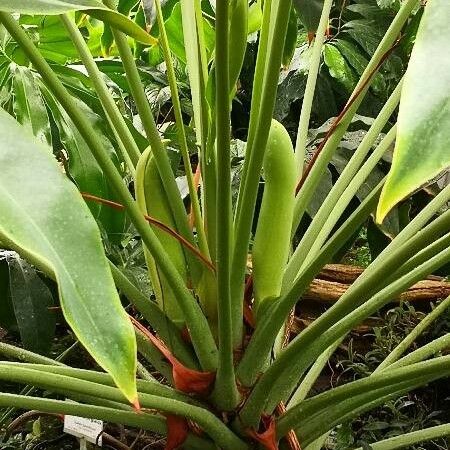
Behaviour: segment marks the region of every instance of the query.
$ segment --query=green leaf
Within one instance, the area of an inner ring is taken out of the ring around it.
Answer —
[[[392,207],[426,182],[436,176],[450,165],[450,59],[447,53],[450,30],[448,26],[448,17],[450,17],[450,3],[446,0],[430,0],[425,9],[404,81],[398,119],[398,130],[392,165],[380,197],[377,212],[377,222],[381,222]]]
[[[374,20],[358,19],[346,23],[341,30],[349,34],[366,52],[370,57],[374,54],[386,30],[385,26],[381,26],[379,22]]]
[[[0,240],[20,253],[36,265],[53,274],[58,284],[61,306],[66,319],[80,341],[100,365],[109,373],[130,402],[137,401],[135,376],[136,364],[136,344],[133,328],[120,302],[103,248],[97,224],[75,186],[66,177],[49,149],[39,143],[5,111],[0,110]]]
[[[47,60],[63,64],[70,60],[77,60],[79,56],[77,51],[69,37],[66,30],[58,16],[32,16],[22,15],[19,20],[20,24],[27,28],[28,33],[32,36],[34,41],[40,52]],[[84,22],[88,23],[88,19]]]
[[[78,10],[83,10],[97,8],[105,9],[106,8],[100,1],[94,0],[0,0],[0,10],[7,12],[12,12],[24,14],[61,14],[69,11]]]
[[[24,347],[29,350],[41,354],[47,354],[50,349],[54,335],[56,324],[56,319],[55,312],[49,310],[49,307],[53,306],[53,298],[51,293],[46,285],[37,274],[33,267],[16,255],[14,255],[8,259],[9,273],[9,289],[13,307],[21,339]]]
[[[139,41],[149,45],[153,45],[157,42],[155,38],[150,35],[130,19],[123,15],[106,7],[101,1],[95,0],[0,0],[0,11],[12,13],[28,14],[32,15],[36,14],[41,15],[58,15],[73,11],[84,11],[85,13],[105,22]]]
[[[356,72],[361,77],[368,63],[368,59],[364,56],[355,44],[346,40],[338,39],[333,42],[350,65]],[[380,94],[385,94],[386,90],[386,84],[381,74],[377,73],[374,77],[371,87],[375,93]]]
[[[397,7],[398,9],[400,1],[398,0],[377,0],[377,3],[380,8],[390,8]]]
[[[186,63],[187,59],[186,52],[190,49],[186,49],[184,44],[183,25],[183,20],[188,20],[182,11],[183,6],[182,6],[181,2],[175,5],[169,18],[165,22],[166,31],[168,36],[170,48],[174,55],[183,62]],[[207,20],[203,19],[204,41],[208,57],[213,53],[215,44],[215,36],[214,29]]]
[[[51,146],[52,140],[49,118],[46,107],[35,79],[30,70],[22,66],[18,66],[14,63],[11,63],[11,71],[13,75],[14,85],[14,97],[13,108],[16,120],[30,130],[33,135],[40,141]]]
[[[248,17],[248,34],[250,34],[260,30],[262,22],[262,11],[260,1],[256,1],[258,2],[253,3],[249,6]]]
[[[343,56],[340,52],[338,48],[331,44],[326,44],[323,49],[324,59],[325,64],[328,66],[329,70],[331,76],[336,79],[344,86],[347,91],[351,92],[354,88],[356,84],[356,79],[355,75],[353,71]]]

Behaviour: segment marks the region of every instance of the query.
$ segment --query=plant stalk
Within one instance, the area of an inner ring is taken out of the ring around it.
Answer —
[[[185,129],[183,120],[180,100],[176,76],[163,16],[161,6],[161,0],[155,0],[157,19],[160,34],[159,41],[163,51],[166,67],[174,113],[177,127],[177,131],[180,148],[186,175],[196,231],[198,236],[199,246],[204,255],[209,258],[210,256],[200,208],[200,205],[194,180],[189,154]]]
[[[404,24],[417,4],[419,0],[406,0],[402,5],[385,34],[360,79],[351,97],[353,101],[351,105],[343,115],[339,123],[323,148],[319,156],[315,161],[309,174],[302,185],[297,197],[297,201],[294,216],[294,220],[293,229],[297,228],[320,180],[324,171],[361,103],[365,94],[369,88],[375,74],[380,65],[396,41]]]
[[[231,262],[231,250],[233,241],[232,230],[231,168],[230,134],[231,134],[230,117],[229,80],[229,1],[222,1],[217,3],[216,14],[216,127],[217,165],[217,177],[219,181],[217,185],[217,198],[218,206],[216,210],[217,238],[217,271],[218,305],[219,349],[219,362],[215,387],[215,399],[220,408],[226,411],[232,410],[238,404],[238,393],[235,379],[233,357],[233,325],[231,313],[231,293],[230,284]]]
[[[145,244],[149,249],[166,277],[185,316],[187,323],[197,355],[204,370],[215,370],[217,363],[217,350],[206,319],[196,301],[186,286],[181,276],[170,260],[167,254],[156,236],[143,217],[137,205],[123,182],[120,174],[104,149],[100,140],[88,121],[78,109],[72,98],[25,32],[10,14],[0,12],[0,20],[28,57],[42,77],[49,88],[65,109],[77,127],[103,171],[107,176],[117,195],[126,208],[127,213],[139,232]]]
[[[325,34],[328,26],[328,22],[333,0],[325,0],[324,2],[319,24],[317,28],[309,64],[308,74],[298,127],[296,144],[295,148],[296,162],[299,180],[302,179],[308,132],[312,108],[313,101],[316,89],[316,84],[319,71],[323,45],[325,41]]]
[[[127,152],[132,164],[130,168],[131,173],[134,172],[141,153],[128,127],[125,122],[121,113],[110,93],[100,71],[97,66],[88,46],[73,19],[67,14],[62,14],[60,18],[66,29],[73,44],[77,50],[98,95],[104,110],[109,120],[110,125],[115,131],[124,148]]]
[[[248,151],[246,158],[250,158],[248,166],[247,178],[243,182],[243,191],[241,201],[242,205],[235,220],[235,239],[232,262],[232,272],[231,279],[232,295],[233,338],[235,349],[240,348],[242,340],[242,320],[244,285],[248,251],[256,200],[262,165],[275,103],[277,88],[277,82],[281,65],[283,46],[279,44],[285,39],[292,0],[280,0],[274,29],[272,42],[270,42],[270,63],[265,74],[261,101],[254,141]]]

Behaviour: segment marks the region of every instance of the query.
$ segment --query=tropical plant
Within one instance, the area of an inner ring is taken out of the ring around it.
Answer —
[[[79,402],[0,392],[0,405],[97,418],[167,434],[167,448],[229,449],[278,448],[279,441],[292,448],[320,448],[327,433],[335,426],[408,391],[450,374],[450,356],[439,356],[426,361],[448,343],[441,337],[403,357],[412,342],[443,310],[437,307],[398,345],[371,375],[307,398],[309,390],[331,354],[352,328],[400,293],[449,261],[450,187],[445,187],[407,224],[338,301],[291,341],[288,317],[314,277],[355,234],[374,211],[380,223],[398,202],[448,167],[449,120],[448,103],[449,60],[445,53],[450,5],[444,0],[427,1],[407,73],[395,88],[297,243],[296,231],[330,161],[381,66],[394,49],[419,0],[403,0],[343,110],[332,123],[306,166],[305,159],[311,111],[332,0],[319,1],[321,12],[312,49],[295,150],[283,125],[272,118],[292,6],[291,0],[274,0],[249,4],[247,0],[215,1],[206,26],[200,0],[181,0],[177,6],[182,19],[184,57],[189,78],[201,180],[200,196],[191,163],[174,67],[171,44],[159,0],[153,1],[159,32],[157,40],[131,20],[124,2],[89,0],[0,0],[0,22],[36,72],[35,84],[59,104],[71,132],[80,136],[113,192],[114,200],[80,190],[79,181],[68,177],[52,155],[47,132],[42,132],[32,110],[22,126],[3,109],[0,113],[0,238],[3,248],[16,251],[58,285],[59,299],[67,324],[105,372],[76,369],[41,355],[0,343],[1,354],[23,362],[0,362],[0,379],[41,388]],[[87,72],[122,157],[116,158],[76,97],[45,58],[19,14],[59,16]],[[174,176],[165,140],[161,138],[126,33],[142,46],[157,46],[165,58],[179,145],[188,183],[191,214],[187,213]],[[147,297],[106,257],[97,224],[85,201],[123,210],[141,237],[155,301]],[[129,90],[150,146],[144,152],[113,97],[73,16],[77,10],[103,21],[109,27],[127,79]],[[230,110],[247,45],[250,9],[263,8],[242,176],[236,205],[232,202]],[[343,214],[380,159],[396,143],[390,175],[371,189],[349,216]],[[397,448],[450,433],[450,426],[444,425],[372,444],[377,449]],[[164,376],[171,387],[152,378],[136,380],[137,351]],[[149,326],[128,315],[121,304],[117,288],[141,314]],[[253,229],[261,172],[266,180],[259,216]],[[214,23],[214,52],[204,43]],[[123,179],[124,171],[133,177],[135,197]],[[398,121],[393,127],[388,124],[400,103]],[[249,252],[252,256],[252,271],[248,268]]]

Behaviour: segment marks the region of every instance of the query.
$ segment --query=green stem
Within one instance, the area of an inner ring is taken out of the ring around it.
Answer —
[[[404,352],[431,323],[440,315],[447,310],[450,304],[450,296],[442,302],[429,314],[422,320],[419,324],[388,356],[373,373],[374,374],[386,368],[391,369],[408,365],[421,361],[445,348],[449,346],[450,342],[450,334],[441,337],[433,341],[413,352],[401,359],[399,358]],[[295,406],[304,400],[307,394],[322,371],[329,358],[334,352],[341,341],[341,339],[323,353],[316,361],[306,375],[300,386],[289,401],[288,408]]]
[[[162,434],[168,433],[165,421],[162,417],[148,414],[138,414],[131,412],[97,406],[71,403],[65,401],[24,396],[13,394],[0,393],[0,406],[12,406],[19,408],[30,410],[38,410],[43,412],[72,415],[101,420],[121,424]],[[184,445],[188,448],[194,450],[212,450],[217,449],[215,445],[203,439],[190,435]]]
[[[205,140],[207,125],[203,120],[202,109],[204,89],[204,85],[201,81],[206,80],[208,75],[207,68],[202,59],[202,54],[199,47],[199,33],[197,25],[196,12],[196,3],[191,0],[180,0],[182,15],[182,22],[184,45],[186,53],[186,65],[189,78],[192,97],[193,112],[197,142],[203,150],[205,144]]]
[[[240,348],[242,341],[242,318],[244,283],[250,237],[262,165],[275,103],[279,73],[282,57],[283,47],[280,42],[284,42],[290,13],[291,0],[280,0],[272,41],[270,45],[270,63],[265,74],[261,101],[256,130],[251,148],[247,147],[249,152],[246,157],[250,158],[247,175],[244,181],[243,191],[241,201],[241,207],[235,220],[235,239],[232,263],[232,272],[231,279],[232,295],[233,338],[235,348]]]
[[[128,402],[117,388],[107,386],[62,375],[44,373],[37,370],[15,367],[0,367],[0,379],[20,383],[32,384],[48,390],[65,394],[69,393],[81,394],[121,403]],[[241,440],[222,422],[216,416],[205,409],[181,401],[148,394],[140,393],[139,398],[141,406],[146,409],[154,409],[167,413],[185,417],[195,422],[223,449],[246,450],[248,446]]]
[[[430,342],[414,351],[408,354],[402,358],[388,366],[389,369],[394,368],[400,367],[422,361],[450,347],[450,333],[447,334]]]
[[[307,446],[311,445],[316,440],[331,430],[337,425],[351,420],[370,410],[375,408],[403,395],[414,389],[427,384],[430,380],[430,376],[424,377],[422,376],[400,382],[366,392],[347,399],[329,407],[325,411],[321,411],[311,417],[302,430],[298,429],[296,430],[303,444]],[[433,378],[438,379],[439,375]]]
[[[325,216],[322,212],[328,208],[318,212],[319,217],[317,222],[313,222],[308,229],[294,253],[290,263],[286,270],[283,282],[285,289],[289,289],[298,272],[308,265],[314,258],[322,246],[358,190],[369,176],[379,161],[395,140],[397,128],[394,125],[360,169],[353,174],[349,180],[348,185],[340,194],[336,199],[332,189],[331,197],[335,200],[331,209]]]
[[[138,378],[149,381],[156,380],[156,379],[144,365],[138,360],[137,363],[136,373]]]
[[[52,364],[62,363],[70,354],[74,350],[80,345],[79,341],[75,341],[71,346],[66,349],[55,358],[55,360],[51,360]],[[0,418],[0,428],[2,428],[10,419],[15,413],[16,409],[13,407],[8,407],[4,412]],[[36,389],[34,387],[27,385],[19,392],[19,395],[30,396],[34,393]],[[4,353],[0,347],[0,354]],[[10,354],[14,358],[13,354],[17,354],[17,352]],[[30,355],[33,357],[35,354]],[[22,350],[21,348],[17,350]],[[40,356],[39,354],[35,356]]]
[[[238,367],[238,377],[242,385],[249,387],[254,384],[263,368],[278,333],[293,307],[318,273],[332,258],[337,251],[348,241],[365,221],[376,206],[383,182],[381,182],[336,232],[329,240],[315,260],[298,277],[289,293],[279,298],[263,317],[257,326]]]
[[[450,255],[450,248],[447,248],[427,261],[379,291],[369,300],[355,308],[355,298],[342,300],[344,297],[289,344],[280,356],[261,378],[253,390],[245,407],[246,421],[251,409],[257,408],[251,412],[258,414],[263,410],[270,410],[282,399],[289,395],[297,384],[299,378],[310,364],[328,347],[346,334],[356,325],[376,311],[392,298],[394,298],[410,286],[440,267],[447,262]],[[345,314],[336,313],[341,307],[346,310]],[[301,348],[308,348],[308,353],[299,353]],[[270,389],[272,395],[268,395]],[[350,304],[346,304],[347,300]]]
[[[147,99],[133,55],[128,43],[127,37],[121,31],[113,30],[114,37],[125,71],[130,88],[131,93],[135,102],[145,132],[151,146],[152,152],[172,210],[177,229],[182,236],[189,240],[190,243],[195,244],[195,241],[192,230],[190,229],[184,204],[181,197],[170,162],[169,157],[159,134],[150,105]],[[200,275],[200,267],[198,262],[190,253],[183,249],[185,253],[193,280],[197,282]],[[108,7],[112,8],[114,4],[113,0],[105,0],[104,2]]]
[[[180,334],[180,330],[164,313],[155,302],[152,301],[139,291],[129,279],[110,261],[110,267],[116,285],[119,290],[139,311],[163,341],[178,359],[183,363],[194,369],[198,369],[198,364]]]
[[[450,296],[449,296],[435,307],[399,344],[395,347],[376,369],[373,373],[374,374],[385,369],[398,360],[418,337],[442,314],[450,308]]]
[[[402,83],[400,82],[377,117],[348,163],[340,176],[316,214],[302,239],[290,260],[286,270],[285,283],[288,287],[293,278],[300,270],[301,266],[306,264],[307,255],[311,253],[311,247],[316,243],[318,234],[320,233],[334,208],[343,204],[341,197],[348,186],[356,176],[362,177],[357,173],[373,145],[399,103]],[[298,224],[297,222],[293,228],[294,234]]]
[[[340,303],[333,306],[320,320],[323,320],[329,313],[331,322],[336,322],[337,317],[344,317],[352,311],[354,307],[359,305],[376,293],[376,292],[394,282],[403,276],[406,275],[439,253],[447,249],[450,242],[450,232],[436,240],[443,232],[447,231],[450,225],[450,212],[446,212],[439,217],[414,236],[410,241],[406,241],[402,247],[396,249],[388,258],[384,259],[382,265],[378,264],[378,269],[373,271],[363,284],[358,285],[354,283],[341,299]],[[348,301],[347,306],[344,304]]]
[[[417,386],[418,382],[423,383],[425,379],[431,381],[446,376],[450,373],[450,356],[446,356],[437,358],[431,361],[421,362],[410,366],[398,368],[387,373],[383,372],[378,375],[369,377],[352,382],[323,393],[306,400],[301,404],[287,411],[279,420],[277,424],[277,431],[281,437],[291,429],[299,427],[305,419],[309,419],[305,425],[311,424],[312,429],[317,426],[313,418],[314,415],[326,415],[330,410],[330,405],[339,410],[340,404],[359,395],[361,400],[366,396],[371,396],[376,389],[385,388],[389,390],[389,388],[396,389],[396,385],[404,383],[411,385],[410,389]],[[306,432],[302,432],[303,435],[307,435],[309,440],[319,436],[328,429],[321,429],[319,435],[311,437]]]
[[[199,157],[202,176],[202,195],[203,215],[211,259],[215,261],[216,240],[215,235],[216,231],[215,218],[216,173],[214,151],[214,139],[208,138],[210,131],[210,113],[208,105],[206,91],[206,86],[208,78],[208,68],[204,38],[201,5],[198,0],[181,0],[183,35],[186,53],[187,65],[192,98],[193,112],[197,141],[200,148]]]
[[[309,61],[308,75],[302,105],[298,128],[295,151],[299,180],[302,176],[306,151],[308,131],[316,85],[320,64],[323,44],[324,44],[326,31],[333,0],[324,0],[323,7],[313,46],[311,55]]]
[[[322,177],[322,175],[332,156],[339,144],[353,117],[360,105],[366,93],[369,88],[375,72],[383,59],[392,47],[399,35],[404,24],[418,2],[418,0],[408,0],[403,2],[401,7],[385,34],[360,79],[351,97],[355,100],[342,117],[338,125],[325,145],[313,166],[311,171],[302,186],[297,196],[298,200],[296,204],[294,216],[294,229],[299,224],[308,205]],[[364,85],[369,77],[372,77],[368,84]]]
[[[141,153],[128,127],[125,122],[121,113],[110,93],[108,88],[82,35],[72,18],[68,15],[64,13],[60,18],[68,32],[69,36],[78,52],[99,97],[100,101],[112,127],[116,132],[125,149],[132,164],[130,170],[133,174]]]
[[[149,429],[156,432],[163,433],[165,432],[164,424],[162,419],[146,414],[139,415],[134,412],[83,404],[79,404],[63,401],[10,394],[0,393],[0,404],[7,406],[13,405],[18,408],[30,409],[34,409],[45,412],[52,412],[60,414],[67,414],[96,419],[101,419],[117,423],[121,423],[140,428]]]
[[[160,0],[155,0],[155,4],[159,31],[159,42],[163,51],[166,67],[174,113],[177,126],[177,133],[188,185],[195,225],[199,242],[199,246],[204,255],[208,257],[210,256],[201,214],[199,201],[193,175],[182,114],[180,99],[175,72],[164,21]]]
[[[115,387],[115,383],[110,375],[106,373],[83,369],[74,368],[67,366],[61,366],[41,364],[21,363],[8,362],[0,361],[0,367],[10,367],[30,369],[52,374],[62,375],[95,383],[111,387]],[[154,395],[158,395],[165,398],[170,398],[192,404],[196,403],[192,398],[158,382],[155,378],[151,381],[141,380],[137,380],[138,392]]]
[[[218,297],[219,361],[214,394],[217,403],[222,410],[229,411],[236,407],[238,400],[238,395],[234,372],[233,355],[233,326],[231,314],[230,270],[232,241],[231,167],[230,134],[231,134],[230,119],[229,76],[229,1],[217,2],[216,18],[216,113],[217,177],[219,181],[217,185],[217,201],[220,206],[216,209],[217,237],[217,275]]]
[[[450,424],[444,424],[415,431],[370,444],[371,450],[394,450],[404,448],[411,448],[414,444],[444,437],[450,435]],[[360,447],[355,450],[364,450]]]
[[[409,258],[426,246],[434,241],[436,236],[445,233],[448,229],[448,216],[446,212],[432,222],[431,229],[435,233],[434,236],[429,232],[424,233],[428,240],[426,245],[420,245],[420,239],[425,239],[422,233],[418,240],[418,236],[421,230],[450,199],[450,186],[447,186],[422,209],[418,214],[395,238],[378,256],[352,285],[351,289],[365,289],[360,285],[367,287],[367,278],[380,278],[392,275],[385,271],[387,264],[393,264],[390,266],[392,271],[398,269],[399,265],[407,260],[397,261],[395,259],[396,251],[403,246],[409,241],[418,245],[412,254],[406,253]]]
[[[260,110],[261,99],[263,92],[263,86],[266,69],[266,61],[268,57],[268,51],[270,28],[271,9],[272,1],[265,1],[263,4],[263,14],[258,46],[258,50],[254,77],[253,82],[251,102],[249,126],[246,149],[246,159],[245,157],[241,177],[241,185],[239,191],[235,215],[235,220],[241,213],[243,189],[247,176],[250,159],[250,152],[253,147],[253,143],[258,121]]]
[[[137,346],[138,351],[142,356],[158,373],[162,375],[169,384],[174,385],[172,373],[172,368],[158,348],[151,342],[148,339],[141,331],[135,329],[136,340]]]
[[[330,358],[336,350],[340,343],[340,341],[332,345],[321,354],[314,363],[309,370],[300,384],[298,388],[294,393],[288,403],[287,408],[290,409],[305,400],[308,394],[321,374],[325,366],[328,362]]]
[[[31,363],[47,365],[51,365],[64,366],[63,362],[58,362],[54,360],[27,350],[6,343],[0,342],[0,354],[4,356],[15,360],[22,361],[27,363]]]
[[[101,141],[88,121],[77,107],[72,98],[25,32],[14,19],[11,15],[0,12],[0,20],[28,57],[53,93],[70,116],[88,145],[94,156],[116,192],[119,199],[124,205],[129,216],[136,228],[166,277],[185,316],[192,340],[201,364],[205,370],[214,370],[217,364],[217,350],[207,322],[197,302],[185,285],[181,276],[170,260],[167,254],[156,236],[142,215],[137,205],[123,182],[120,174],[104,149]]]

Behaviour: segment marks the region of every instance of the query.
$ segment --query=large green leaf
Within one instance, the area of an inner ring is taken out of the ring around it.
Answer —
[[[95,0],[0,0],[0,11],[12,13],[47,15],[57,15],[73,11],[83,11],[92,16],[107,23],[113,27],[122,31],[137,40],[150,45],[156,44],[156,40],[144,30],[127,17],[106,7],[101,1]]]
[[[426,182],[436,176],[450,165],[450,58],[448,52],[448,44],[450,37],[448,22],[450,15],[450,2],[446,0],[429,0],[421,22],[403,85],[398,121],[398,132],[391,169],[381,195],[377,211],[377,221],[381,222],[392,207]]]
[[[66,177],[49,149],[40,144],[5,111],[0,110],[0,240],[37,264],[52,272],[57,282],[62,309],[67,321],[81,342],[101,366],[109,372],[126,397],[133,402],[137,399],[135,378],[136,360],[136,344],[133,328],[120,302],[103,248],[98,228],[88,208],[74,185]]]

